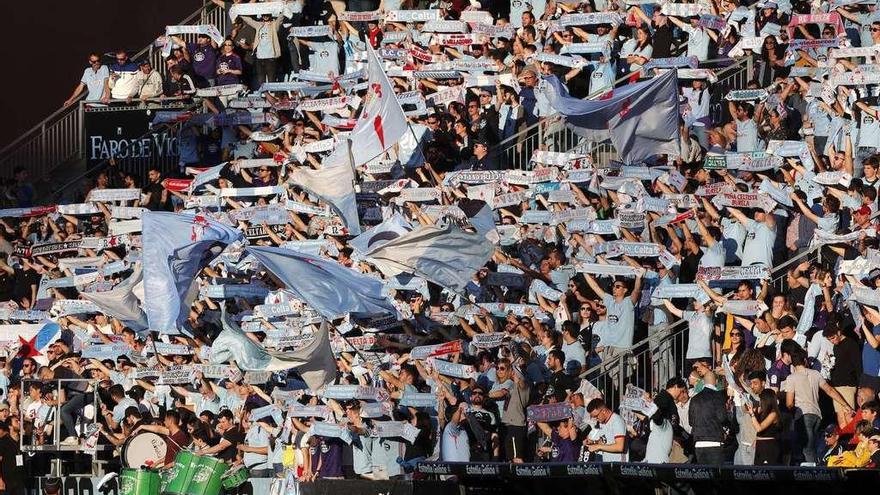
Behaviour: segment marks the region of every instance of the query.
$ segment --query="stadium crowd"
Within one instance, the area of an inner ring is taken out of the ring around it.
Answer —
[[[27,476],[43,474],[53,453],[22,452],[19,446],[58,445],[120,463],[119,448],[146,431],[168,442],[159,470],[172,469],[179,450],[214,456],[257,477],[384,479],[411,476],[418,460],[544,462],[615,461],[755,465],[880,466],[880,254],[877,237],[880,130],[877,66],[880,18],[875,1],[741,3],[722,0],[682,4],[651,1],[381,1],[248,3],[212,0],[230,15],[228,31],[172,29],[158,39],[169,77],[120,50],[109,65],[94,53],[67,105],[83,95],[90,104],[123,104],[174,97],[200,104],[197,112],[156,112],[157,123],[181,121],[179,170],[152,169],[144,181],[111,159],[73,204],[42,206],[25,168],[7,185],[0,217],[0,368],[0,493],[22,493]],[[603,95],[669,71],[678,71],[680,153],[655,155],[641,163],[601,163],[585,142],[576,150],[545,151],[562,127],[546,86],[555,75],[574,98]],[[344,206],[311,188],[328,155],[338,155],[368,99],[368,43],[379,56],[409,123],[405,135],[376,158],[354,150],[358,226],[349,223]],[[148,279],[151,243],[162,244],[146,225],[156,212],[171,213],[191,227],[194,243],[204,230],[225,229],[242,237],[201,256],[182,290],[177,328],[156,332]],[[248,350],[274,357],[318,347],[329,339],[333,371],[315,388],[304,367],[244,366]],[[381,283],[384,302],[330,319],[324,309],[345,299],[346,279]],[[719,111],[709,111],[718,69],[750,57],[755,64],[747,86],[723,93]],[[613,365],[640,345],[677,372],[637,376]],[[427,231],[481,239],[463,248],[439,235],[423,254],[398,259],[400,242]],[[274,257],[287,250],[326,272],[327,282],[292,278]],[[545,137],[526,171],[509,168],[538,130]],[[681,330],[686,345],[662,351],[657,343]],[[771,269],[795,258],[781,271],[773,282]]]

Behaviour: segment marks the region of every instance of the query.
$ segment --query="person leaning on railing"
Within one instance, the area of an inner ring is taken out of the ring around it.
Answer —
[[[69,98],[64,102],[64,106],[68,106],[75,102],[82,94],[86,90],[87,94],[85,101],[90,102],[100,101],[103,97],[106,90],[106,83],[110,76],[110,72],[108,67],[102,64],[101,57],[98,53],[91,53],[88,58],[89,66],[84,70],[80,80]]]

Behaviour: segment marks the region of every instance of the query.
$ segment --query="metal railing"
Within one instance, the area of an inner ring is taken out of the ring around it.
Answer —
[[[565,126],[560,115],[545,118],[497,144],[497,152],[505,163],[506,168],[526,170],[531,169],[531,157],[535,150],[575,152],[591,155],[597,167],[602,168],[619,157],[610,141],[597,143],[584,139]],[[714,121],[720,121],[723,114],[719,112],[717,120],[711,110],[717,106],[723,113],[723,98],[730,89],[744,89],[752,74],[753,62],[751,56],[739,60],[723,59],[715,59],[700,63],[701,67],[708,67],[733,62],[716,73],[718,79],[712,86],[710,105],[710,114]],[[609,92],[605,89],[586,96],[585,100],[594,100]],[[634,72],[622,77],[614,82],[614,87],[618,87],[633,76]]]
[[[685,358],[688,344],[689,328],[685,320],[679,320],[670,324],[615,356],[608,362],[603,362],[580,375],[585,378],[604,394],[606,403],[615,411],[619,405],[621,396],[628,382],[649,391],[658,391],[668,379],[677,376],[686,377],[690,371],[686,366]],[[770,284],[778,291],[783,292],[787,285],[786,275],[790,268],[806,261],[814,261],[819,259],[821,248],[807,250],[772,269]]]
[[[47,451],[76,451],[81,450],[80,445],[72,446],[61,445],[61,435],[62,417],[61,410],[65,403],[69,402],[70,396],[66,396],[64,403],[60,400],[63,383],[81,382],[88,383],[89,389],[83,394],[92,398],[90,403],[94,408],[95,413],[89,422],[94,423],[99,409],[99,398],[96,379],[79,379],[26,380],[23,383],[24,388],[35,381],[44,384],[51,383],[54,387],[54,403],[51,416],[46,416],[33,420],[41,419],[46,422],[47,417],[52,417],[51,426],[51,442],[35,443],[36,431],[32,431],[28,438],[31,442],[26,442],[26,436],[21,434],[19,440],[21,450],[26,452]],[[77,436],[77,432],[67,432],[67,436]],[[22,410],[21,414],[24,419],[26,411]],[[82,412],[78,411],[80,417],[84,419]],[[42,429],[48,425],[41,425]]]
[[[72,160],[82,159],[84,155],[84,132],[82,107],[77,104],[71,104],[56,111],[0,150],[0,177],[10,177],[16,167],[22,167],[28,170],[33,180],[44,179],[57,167]],[[224,33],[228,17],[225,10],[211,3],[207,4],[177,24],[212,24]],[[156,50],[152,43],[131,57],[135,60],[148,56],[156,69],[165,77],[166,67],[160,50]],[[184,39],[191,39],[195,35],[185,35]],[[85,97],[84,93],[78,100],[82,101]]]

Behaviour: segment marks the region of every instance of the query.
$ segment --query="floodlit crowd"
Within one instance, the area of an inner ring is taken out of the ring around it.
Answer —
[[[880,144],[880,14],[874,1],[773,2],[537,1],[232,2],[212,0],[228,17],[224,29],[170,27],[155,43],[164,56],[164,71],[119,51],[109,65],[95,53],[67,104],[154,105],[171,98],[193,104],[196,111],[155,110],[156,124],[176,124],[180,167],[139,176],[111,158],[69,204],[45,205],[23,167],[4,186],[0,247],[0,491],[21,494],[28,476],[42,475],[54,453],[31,451],[33,446],[62,445],[116,464],[127,441],[145,431],[168,438],[167,454],[157,468],[170,469],[181,449],[245,466],[253,477],[385,479],[412,476],[418,461],[623,462],[880,467],[880,255],[877,232]],[[547,93],[548,78],[558,77],[572,97],[598,99],[671,70],[678,71],[680,153],[656,155],[638,164],[610,160],[600,143],[557,139],[567,131]],[[139,280],[154,267],[143,263],[157,237],[146,235],[147,217],[158,211],[192,219],[192,241],[204,226],[219,224],[241,237],[198,258],[174,328],[157,331]],[[363,157],[353,148],[355,212],[300,180],[340,149],[357,121],[369,86],[367,44],[381,61],[407,119],[408,131],[379,157]],[[349,288],[291,279],[257,253],[286,251],[343,267],[352,277],[381,282],[385,311],[345,313],[332,318],[316,306],[324,293],[347,293]],[[316,386],[297,365],[263,372],[213,344],[222,333],[234,331],[266,355],[307,349],[326,332],[337,368]],[[427,231],[477,237],[484,255],[436,237],[440,249],[389,261],[403,241]],[[101,293],[132,293],[148,319],[131,318]],[[717,74],[732,68],[748,72],[741,87],[719,82]],[[629,356],[638,353],[647,372],[638,372]]]

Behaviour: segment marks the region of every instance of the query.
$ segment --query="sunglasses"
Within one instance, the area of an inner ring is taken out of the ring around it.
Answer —
[[[475,392],[471,392],[471,396],[483,396],[484,394],[483,392],[473,391]]]
[[[89,62],[89,63],[94,64],[98,63],[101,61],[96,59],[94,60],[90,59]]]
[[[261,168],[260,167],[259,172],[269,172],[269,169],[265,168]]]
[[[500,371],[505,371],[509,368],[505,367],[498,367],[497,370]]]
[[[876,28],[873,27],[869,30],[872,32],[876,32],[880,31],[880,28]]]
[[[742,337],[742,333],[731,333],[730,336],[732,337],[736,336],[734,337]]]

